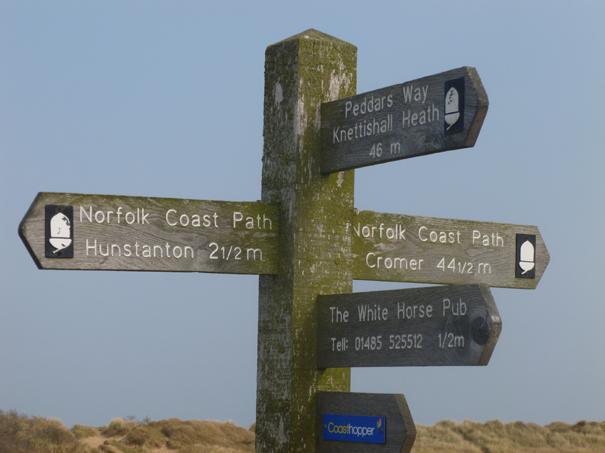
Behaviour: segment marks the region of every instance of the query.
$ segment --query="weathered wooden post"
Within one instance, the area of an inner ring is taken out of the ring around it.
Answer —
[[[352,288],[351,235],[346,226],[353,212],[354,178],[353,170],[325,175],[320,174],[320,103],[356,94],[356,48],[350,44],[314,30],[308,30],[271,46],[266,49],[264,113],[264,144],[262,186],[262,201],[281,205],[280,234],[280,270],[278,276],[261,276],[259,290],[259,322],[258,343],[256,451],[266,453],[315,452],[316,391],[350,391],[350,369],[333,369],[322,371],[317,369],[316,301],[317,295],[350,292]]]

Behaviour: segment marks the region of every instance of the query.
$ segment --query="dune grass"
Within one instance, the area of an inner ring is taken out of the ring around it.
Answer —
[[[227,422],[167,420],[145,421],[114,419],[107,426],[95,427],[76,425],[69,429],[59,421],[45,418],[24,416],[16,413],[0,411],[0,453],[226,453],[254,453],[254,430],[242,428]],[[506,423],[491,421],[486,423],[442,421],[433,426],[417,426],[418,433],[413,452],[420,453],[464,452],[469,453],[586,453],[605,452],[605,422],[581,422],[570,424],[556,422],[545,426],[522,422]]]
[[[605,422],[587,422],[583,421],[572,425],[558,422],[543,426],[535,424],[518,422],[504,424],[498,421],[492,421],[485,423],[468,422],[456,423],[448,421],[442,421],[431,427],[423,426],[418,427],[418,435],[413,451],[420,453],[455,452],[482,453],[586,453],[605,452]]]

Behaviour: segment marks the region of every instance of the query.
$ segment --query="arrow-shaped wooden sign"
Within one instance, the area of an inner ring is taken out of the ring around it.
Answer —
[[[39,268],[48,269],[128,270],[237,273],[252,274],[275,274],[278,268],[277,236],[278,226],[278,210],[273,206],[258,202],[233,202],[58,193],[39,193],[19,226],[19,234]]]
[[[359,211],[354,214],[351,225],[353,257],[353,279],[450,284],[484,284],[492,287],[535,288],[549,262],[549,254],[537,227],[529,226],[380,213],[369,211]]]
[[[487,365],[497,341],[501,328],[501,319],[488,287],[475,285],[459,285],[348,294],[318,296],[318,368],[382,366],[459,366]]]
[[[334,392],[318,392],[318,404],[317,449],[318,453],[406,453],[410,451],[414,443],[416,435],[416,429],[404,396],[396,394],[377,394]]]
[[[327,173],[444,151],[471,147],[475,144],[488,108],[488,98],[476,70],[471,67],[463,67],[453,70],[323,104],[321,108],[322,172]]]

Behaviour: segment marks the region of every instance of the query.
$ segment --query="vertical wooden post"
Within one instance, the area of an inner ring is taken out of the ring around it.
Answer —
[[[279,276],[260,276],[257,387],[256,452],[263,453],[315,452],[316,391],[350,391],[350,369],[317,370],[316,297],[320,294],[350,292],[352,288],[351,235],[345,226],[353,213],[354,171],[339,172],[326,176],[320,174],[320,103],[356,94],[356,48],[350,44],[314,30],[309,30],[266,48],[265,64],[264,137],[262,200],[280,205],[280,263]]]

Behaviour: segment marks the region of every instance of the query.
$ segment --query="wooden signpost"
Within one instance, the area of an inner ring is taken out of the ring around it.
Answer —
[[[278,276],[260,276],[257,376],[256,453],[309,453],[314,451],[318,434],[315,429],[317,416],[315,395],[319,391],[350,392],[350,369],[318,370],[316,366],[316,299],[319,294],[352,292],[351,251],[351,236],[345,228],[353,210],[354,176],[352,171],[325,176],[320,173],[319,109],[322,103],[355,94],[356,78],[356,48],[350,44],[314,30],[309,30],[268,47],[265,54],[264,148],[263,155],[262,202],[280,204],[280,266]]]
[[[261,202],[232,202],[56,193],[39,193],[20,225],[19,233],[39,269],[135,270],[142,271],[207,272],[255,274],[276,274],[278,269],[277,241],[279,216],[276,207]]]
[[[438,366],[487,365],[500,333],[501,321],[490,291],[487,287],[475,285],[458,285],[324,296],[318,298],[318,368],[343,367],[389,366]]]
[[[416,429],[405,399],[403,395],[336,392],[321,392],[317,394],[318,400],[316,432],[320,433],[317,440],[317,453],[406,453],[410,451],[415,440],[416,434]]]
[[[476,70],[468,66],[356,96],[356,47],[312,29],[267,47],[265,69],[264,134],[262,202],[233,202],[58,193],[39,193],[19,226],[19,235],[39,268],[260,274],[259,295],[256,443],[257,453],[409,452],[414,441],[416,431],[403,395],[350,394],[350,366],[483,365],[488,362],[502,325],[488,288],[475,286],[423,288],[351,295],[353,279],[484,285],[518,288],[535,288],[550,259],[537,227],[398,215],[353,210],[354,178],[352,168],[475,145],[489,102]]]
[[[488,108],[488,99],[476,69],[469,67],[463,67],[438,74],[323,104],[321,111],[321,135],[323,150],[321,165],[322,172],[327,173],[444,151],[470,147],[475,144]]]
[[[354,259],[353,272],[354,279],[428,283],[464,284],[475,283],[494,287],[535,288],[549,262],[549,255],[541,235],[535,226],[516,225],[380,213],[369,211],[357,211],[349,227],[353,233],[352,247]]]

